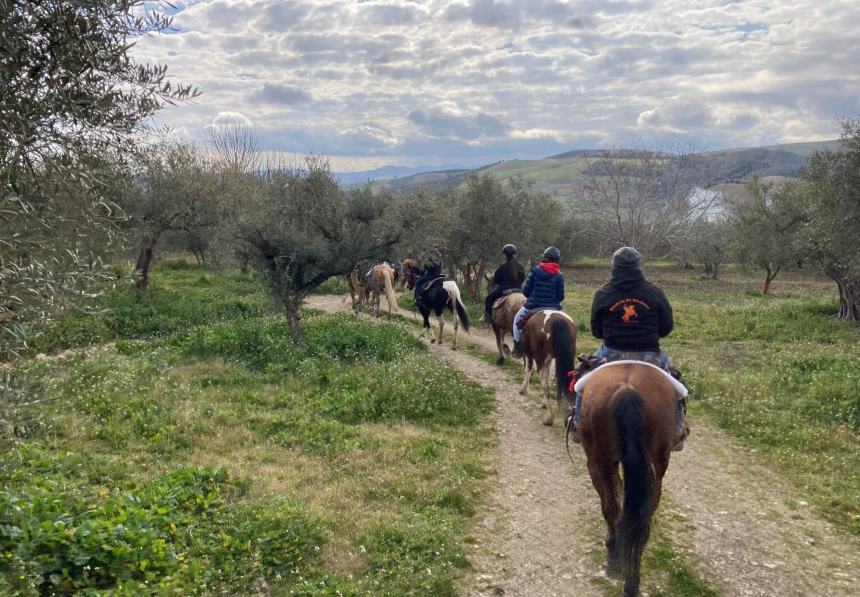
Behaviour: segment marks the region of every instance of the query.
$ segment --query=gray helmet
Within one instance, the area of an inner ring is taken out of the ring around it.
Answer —
[[[518,253],[516,246],[512,244],[506,244],[502,250],[503,253],[506,257],[511,258],[517,255]]]
[[[560,253],[559,249],[553,246],[549,246],[543,253],[543,258],[548,261],[558,263],[560,259]]]

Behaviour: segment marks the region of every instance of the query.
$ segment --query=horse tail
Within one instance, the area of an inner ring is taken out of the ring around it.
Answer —
[[[389,303],[389,312],[393,312],[397,310],[397,301],[393,286],[391,269],[383,269],[382,273],[384,280],[384,284],[386,296]]]
[[[644,440],[644,415],[642,398],[638,391],[628,386],[618,390],[614,396],[614,415],[619,438],[624,490],[622,517],[617,529],[617,538],[622,567],[626,574],[629,570],[634,570],[649,536],[652,499],[652,486],[653,482],[649,460]]]
[[[458,317],[465,331],[469,332],[470,324],[469,317],[461,298],[459,289],[456,283],[447,283],[446,281],[443,285],[447,292]]]
[[[553,349],[555,357],[556,367],[557,388],[558,396],[564,395],[568,393],[568,378],[569,374],[574,368],[574,363],[573,354],[575,351],[575,347],[571,341],[569,330],[570,323],[566,318],[560,317],[555,317],[552,322],[551,327],[551,331],[553,338]]]

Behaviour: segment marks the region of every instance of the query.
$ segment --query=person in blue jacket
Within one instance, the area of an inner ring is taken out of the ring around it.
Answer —
[[[538,309],[552,309],[561,310],[564,297],[564,277],[559,268],[560,252],[558,248],[551,246],[544,251],[541,263],[530,271],[523,290],[527,301],[514,317],[513,330],[514,347],[512,355],[515,359],[523,356],[519,349],[519,344],[522,333],[519,323],[522,316],[526,311]]]

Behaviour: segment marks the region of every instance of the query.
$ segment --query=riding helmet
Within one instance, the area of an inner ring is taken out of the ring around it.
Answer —
[[[550,246],[544,251],[543,256],[544,260],[553,262],[558,263],[560,259],[560,253],[559,249],[553,246]]]
[[[511,258],[517,255],[518,253],[516,246],[512,244],[506,244],[503,248],[502,252],[506,257]]]

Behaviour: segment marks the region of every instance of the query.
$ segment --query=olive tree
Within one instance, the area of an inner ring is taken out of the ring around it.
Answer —
[[[165,66],[138,63],[128,55],[137,37],[166,30],[171,22],[153,3],[140,0],[49,1],[5,0],[0,5],[0,222],[0,321],[52,312],[44,306],[66,290],[74,289],[80,272],[89,277],[88,265],[97,262],[100,248],[94,242],[85,255],[77,238],[110,235],[120,214],[115,205],[116,170],[103,166],[121,159],[134,144],[134,136],[163,104],[192,97],[198,92],[189,86],[176,86],[167,79]],[[18,333],[10,323],[0,326],[0,335]],[[69,216],[75,219],[75,226],[68,226]]]
[[[841,146],[839,150],[820,152],[813,155],[801,172],[801,182],[787,190],[803,207],[803,224],[800,230],[800,240],[808,255],[820,264],[825,274],[835,282],[839,290],[840,306],[837,318],[856,322],[860,320],[860,216],[860,120],[843,120],[842,125]]]
[[[792,201],[792,195],[783,188],[776,189],[771,185],[763,183],[758,176],[753,176],[747,186],[750,196],[749,202],[737,202],[732,206],[731,217],[731,227],[736,257],[739,262],[764,270],[765,274],[762,290],[764,294],[769,293],[771,283],[781,271],[797,262],[800,250],[797,241],[797,233],[801,220],[801,215]]]
[[[191,144],[167,142],[156,146],[141,157],[139,169],[127,191],[124,204],[138,244],[138,255],[135,266],[138,288],[145,291],[149,282],[149,272],[157,245],[167,233],[179,233],[192,234],[194,238],[209,235],[218,221],[219,209],[218,201],[223,190],[220,173],[215,171],[198,148]]]
[[[292,339],[299,345],[305,345],[300,316],[300,308],[307,294],[330,277],[349,273],[361,259],[383,259],[402,238],[404,228],[399,207],[390,205],[384,198],[366,191],[347,195],[333,177],[327,162],[310,157],[302,168],[267,168],[257,192],[249,195],[242,206],[226,224],[232,227],[237,249],[264,278],[272,294],[286,308]]]

